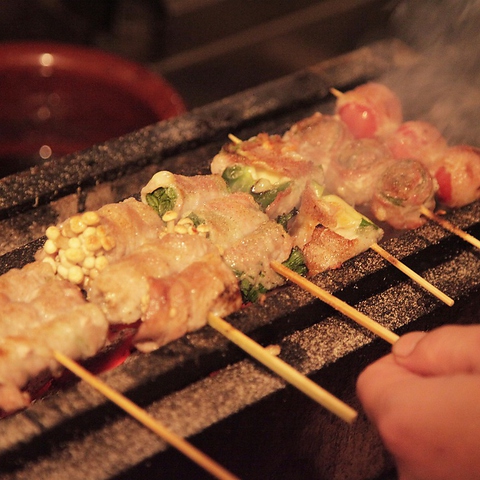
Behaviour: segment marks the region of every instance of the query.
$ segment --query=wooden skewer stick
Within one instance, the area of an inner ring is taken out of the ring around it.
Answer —
[[[54,358],[61,364],[108,398],[145,426],[154,432],[197,464],[218,479],[223,480],[238,480],[238,477],[235,476],[184,439],[171,431],[151,416],[144,410],[117,391],[113,389],[73,360],[67,357],[58,351],[54,351]]]
[[[390,330],[370,318],[341,300],[290,269],[279,262],[271,262],[272,268],[278,273],[296,284],[323,301],[338,311],[349,317],[357,323],[379,336],[391,344],[393,344],[398,340],[399,336]]]
[[[357,418],[358,414],[355,410],[302,374],[279,358],[273,355],[267,350],[221,318],[211,313],[208,316],[208,324],[260,362],[324,407],[348,423],[352,423]]]
[[[344,94],[344,93],[337,89],[332,87],[332,88],[329,89],[330,93],[333,95],[337,98],[341,98]]]
[[[421,210],[422,215],[437,223],[450,232],[455,234],[460,237],[464,240],[470,243],[475,247],[480,249],[480,240],[476,238],[452,224],[452,223],[443,218],[440,217],[433,212],[422,205]]]
[[[396,258],[390,254],[377,244],[375,243],[369,247],[374,251],[382,256],[386,260],[408,276],[417,283],[435,296],[449,306],[451,306],[454,304],[454,300],[448,296],[415,272]]]
[[[234,135],[232,134],[228,134],[228,138],[233,142],[231,143],[238,144],[242,143],[242,140]]]

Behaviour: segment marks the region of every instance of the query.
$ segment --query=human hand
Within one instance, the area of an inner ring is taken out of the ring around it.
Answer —
[[[397,464],[400,479],[431,480],[480,479],[480,325],[470,326],[444,326],[428,333],[414,332],[402,336],[392,348],[392,353],[375,362],[364,370],[358,378],[357,392],[367,415],[377,427],[386,447],[393,455]]]

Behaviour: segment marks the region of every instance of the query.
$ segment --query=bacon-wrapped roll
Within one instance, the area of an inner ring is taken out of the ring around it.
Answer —
[[[445,151],[443,156],[436,162],[434,175],[439,185],[438,195],[440,202],[449,207],[458,207],[466,205],[480,198],[480,149],[466,145],[459,145],[450,147]]]
[[[222,316],[225,316],[240,308],[242,302],[239,293],[237,281],[232,271],[225,263],[217,252],[210,252],[178,273],[161,278],[149,278],[149,301],[142,317],[142,322],[133,341],[137,349],[144,352],[150,352],[171,341],[181,337],[188,332],[194,331],[206,325],[207,317],[209,312]]]
[[[228,188],[225,182],[220,175],[200,175],[190,176],[176,175],[167,171],[160,171],[155,174],[141,191],[141,196],[142,202],[151,206],[158,214],[161,218],[167,212],[176,212],[179,217],[185,216],[205,203],[216,197],[221,197],[229,194]]]
[[[438,129],[428,122],[422,121],[407,121],[402,124],[391,134],[385,138],[385,142],[395,159],[404,159],[408,158],[418,160],[433,174],[435,170],[435,166],[438,160],[444,155],[448,145],[446,140]]]
[[[386,222],[396,229],[411,229],[422,225],[426,220],[421,214],[421,206],[430,210],[435,207],[435,193],[437,189],[437,183],[433,180],[428,171],[420,162],[412,159],[405,159],[396,161],[386,168],[375,186],[375,192],[370,207],[377,220]]]
[[[94,355],[103,347],[107,339],[108,323],[98,307],[86,302],[80,290],[69,282],[56,277],[50,266],[41,262],[34,262],[21,269],[13,269],[0,277],[0,283],[4,289],[0,297],[0,411],[12,412],[28,405],[30,398],[29,393],[25,390],[29,382],[43,375],[47,379],[61,371],[61,366],[54,360],[52,351],[56,350],[75,360],[85,359]]]
[[[95,211],[90,211],[70,217],[58,226],[51,226],[46,231],[47,239],[43,247],[36,255],[36,259],[49,263],[59,276],[83,287],[103,269],[107,264],[128,254],[147,242],[158,238],[165,229],[165,224],[159,217],[152,208],[132,198],[119,203],[108,204]]]
[[[167,233],[161,238],[143,245],[133,252],[106,266],[95,279],[91,280],[86,289],[88,300],[101,308],[110,323],[115,324],[131,324],[142,318],[150,300],[150,279],[164,277],[178,273],[194,262],[208,254],[217,252],[217,247],[202,236],[176,233]]]
[[[250,195],[242,192],[238,192],[224,198],[213,200],[194,212],[197,220],[208,232],[208,239],[219,247],[224,260],[237,275],[245,301],[256,301],[260,295],[275,287],[284,283],[284,279],[270,268],[271,261],[286,262],[292,253],[293,243],[291,238],[282,226],[268,217],[259,207]]]
[[[295,146],[285,141],[279,136],[262,133],[245,141],[232,142],[224,146],[211,162],[211,173],[222,175],[232,192],[243,191],[251,194],[268,216],[273,219],[290,212],[299,205],[301,196],[307,182],[315,182],[319,185],[323,185],[324,180],[322,167],[304,159],[296,150]]]
[[[294,124],[283,136],[284,140],[294,145],[298,153],[302,155],[305,160],[310,161],[316,165],[321,165],[326,172],[328,170],[331,160],[346,143],[353,140],[353,136],[346,124],[342,122],[338,116],[326,115],[317,112],[310,116]]]
[[[373,188],[377,178],[380,176],[386,167],[393,159],[387,147],[377,139],[369,138],[363,138],[346,143],[331,162],[326,174],[326,187],[329,192],[337,194],[352,206],[361,205],[369,203],[372,197],[374,192]]]
[[[403,116],[401,102],[395,93],[384,85],[374,82],[368,82],[344,93],[334,91],[337,97],[336,104],[336,113],[347,126],[356,138],[365,138],[384,137],[396,129],[403,122]]]
[[[340,267],[342,263],[367,249],[382,238],[384,231],[336,195],[329,195],[319,196],[312,188],[306,188],[298,214],[288,223],[288,230],[294,240],[296,245],[302,249],[306,265],[311,276],[329,269]]]

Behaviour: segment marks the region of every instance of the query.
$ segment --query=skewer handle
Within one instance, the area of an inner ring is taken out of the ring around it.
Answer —
[[[447,220],[440,217],[433,212],[426,208],[422,206],[421,209],[421,213],[426,217],[442,226],[445,229],[455,234],[464,240],[468,242],[480,250],[480,240],[474,237],[473,236],[457,227]]]
[[[61,364],[86,382],[120,407],[137,420],[162,438],[219,480],[240,480],[213,460],[184,439],[171,431],[151,416],[144,410],[117,391],[111,388],[97,377],[93,375],[76,362],[57,351],[53,351],[54,358]]]
[[[356,419],[358,414],[355,410],[327,391],[322,388],[279,358],[273,355],[260,345],[221,318],[211,313],[208,316],[208,324],[215,329],[246,352],[311,398],[348,423],[352,423]]]
[[[399,336],[393,332],[336,297],[283,265],[277,262],[272,262],[271,265],[274,270],[285,277],[320,299],[329,305],[361,325],[393,345],[398,340]]]
[[[377,253],[425,289],[449,306],[451,306],[454,304],[454,300],[441,291],[436,287],[427,281],[422,277],[412,270],[407,266],[389,253],[377,244],[372,244],[370,248]]]

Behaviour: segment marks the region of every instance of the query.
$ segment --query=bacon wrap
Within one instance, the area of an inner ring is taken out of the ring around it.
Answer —
[[[190,176],[176,175],[167,171],[162,171],[155,174],[141,191],[141,198],[143,203],[148,204],[147,195],[150,194],[160,188],[172,188],[176,198],[168,210],[177,212],[180,217],[186,216],[192,211],[216,197],[221,197],[229,194],[227,186],[225,182],[220,175],[200,175]]]
[[[220,248],[225,262],[238,274],[240,280],[247,279],[255,286],[260,282],[268,290],[283,283],[283,278],[272,270],[269,263],[273,260],[282,262],[288,259],[294,243],[282,226],[269,219],[268,215],[263,213],[250,195],[242,192],[238,192],[222,199],[215,199],[195,212],[208,228],[209,240]]]
[[[145,244],[132,253],[105,267],[95,279],[91,281],[87,289],[87,299],[101,308],[109,322],[113,324],[131,324],[142,318],[149,301],[149,282],[151,278],[161,278],[180,272],[189,265],[208,253],[217,251],[216,246],[203,237],[196,235],[170,233],[155,241]]]
[[[437,185],[425,167],[418,161],[410,159],[396,161],[386,169],[376,185],[376,190],[371,203],[371,209],[377,219],[388,223],[396,229],[407,229],[416,228],[425,222],[425,218],[421,216],[420,206],[423,206],[430,210],[435,207],[435,194]]]
[[[105,253],[105,256],[111,261],[116,260],[134,251],[143,244],[158,238],[165,228],[164,224],[150,207],[141,203],[133,198],[128,199],[119,203],[108,204],[100,208],[97,212],[101,219],[101,225],[103,225],[107,234],[115,240],[115,248]]]
[[[365,138],[349,142],[341,149],[336,157],[331,163],[329,168],[326,173],[326,184],[327,190],[340,196],[348,203],[353,206],[358,205],[367,204],[371,199],[374,193],[373,186],[388,164],[392,161],[392,157],[389,151],[384,144],[375,139]]]
[[[383,230],[357,212],[343,200],[333,195],[318,197],[312,189],[306,189],[299,212],[289,224],[289,231],[298,247],[302,248],[307,266],[311,276],[331,268],[338,268],[343,262],[364,251],[383,237]]]
[[[445,152],[445,155],[437,162],[436,166],[435,177],[439,185],[438,195],[440,202],[449,207],[459,207],[470,203],[480,198],[480,149],[465,145],[459,145],[448,148]]]
[[[271,219],[275,219],[280,215],[286,214],[299,205],[301,196],[307,182],[313,181],[322,186],[324,181],[323,170],[320,166],[304,159],[296,150],[295,145],[284,141],[277,135],[269,135],[265,133],[260,133],[255,137],[239,143],[231,143],[224,146],[219,154],[214,157],[211,164],[211,173],[223,175],[227,168],[238,165],[252,168],[256,173],[255,183],[249,191],[253,194],[257,194],[278,186],[288,184],[286,188],[278,193],[274,200],[264,210]]]
[[[79,360],[93,356],[103,347],[107,339],[108,323],[98,307],[86,302],[80,290],[69,282],[57,278],[48,264],[41,262],[34,262],[21,269],[12,269],[0,278],[3,289],[0,298],[0,410],[8,413],[27,406],[30,400],[29,393],[25,390],[29,382],[43,376],[46,381],[61,370],[61,366],[54,360],[52,350],[57,350],[71,358]]]
[[[346,124],[342,122],[338,116],[326,115],[317,112],[311,116],[296,123],[284,134],[283,139],[288,142],[294,145],[298,153],[303,156],[306,160],[323,167],[324,171],[327,171],[332,158],[336,156],[340,148],[347,142],[353,140],[353,136]]]
[[[209,312],[222,316],[228,315],[241,307],[241,297],[239,292],[237,280],[231,269],[226,265],[218,254],[210,253],[187,267],[180,273],[163,278],[149,278],[150,299],[138,331],[134,339],[134,344],[141,352],[149,352],[178,338],[189,332],[196,330],[206,325],[207,317]]]
[[[433,174],[436,169],[436,164],[441,157],[444,156],[447,148],[447,142],[439,130],[428,122],[420,121],[406,121],[399,128],[385,139],[385,143],[391,152],[395,159],[400,159],[411,158],[419,161]]]
[[[336,112],[340,118],[348,127],[352,133],[357,138],[369,138],[386,136],[397,128],[402,123],[403,117],[402,108],[400,100],[389,88],[384,85],[373,82],[368,82],[337,96],[336,107]]]

